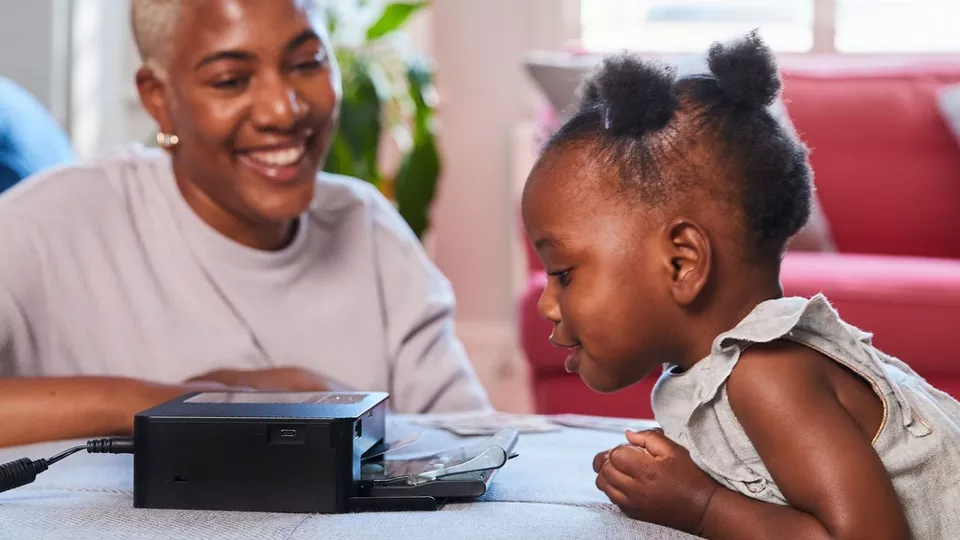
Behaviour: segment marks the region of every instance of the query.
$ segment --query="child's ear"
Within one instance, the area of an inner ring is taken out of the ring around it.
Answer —
[[[678,304],[684,306],[690,306],[696,301],[706,286],[712,269],[712,247],[709,239],[702,228],[694,222],[683,218],[673,221],[666,230],[667,253],[669,254],[669,264],[671,293]]]

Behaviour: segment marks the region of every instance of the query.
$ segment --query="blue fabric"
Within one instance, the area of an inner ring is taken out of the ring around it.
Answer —
[[[23,179],[44,169],[74,160],[74,152],[66,133],[41,103],[25,90],[9,79],[0,77],[0,193]]]

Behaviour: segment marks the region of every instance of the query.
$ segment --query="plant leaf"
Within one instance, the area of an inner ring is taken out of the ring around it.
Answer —
[[[432,133],[420,140],[406,157],[397,176],[395,188],[395,194],[398,211],[417,236],[422,239],[424,233],[429,229],[431,204],[435,192],[440,170],[440,162],[435,139]]]
[[[403,160],[396,176],[396,199],[398,211],[419,239],[430,227],[429,215],[441,169],[440,158],[435,134],[433,130],[433,111],[424,94],[432,90],[432,72],[424,65],[412,64],[408,70],[408,81],[411,97],[416,106],[413,137],[414,141],[412,150]]]
[[[378,157],[382,127],[381,110],[382,106],[381,99],[371,75],[371,63],[368,59],[356,56],[346,51],[339,51],[338,58],[342,71],[343,89],[339,128],[334,142],[341,141],[344,148],[332,147],[331,158],[325,166],[326,171],[351,175],[379,186],[381,175],[378,166]],[[343,163],[349,155],[350,167]]]
[[[354,162],[355,160],[349,145],[342,134],[338,131],[334,136],[324,165],[324,171],[331,173],[349,176],[356,177]]]
[[[326,18],[328,35],[334,40],[338,35],[337,31],[339,26],[339,21],[337,13],[331,6],[324,7],[324,18]]]
[[[427,5],[427,2],[411,2],[407,3],[392,3],[386,6],[381,16],[367,31],[366,37],[368,41],[376,40],[398,29],[415,13]]]

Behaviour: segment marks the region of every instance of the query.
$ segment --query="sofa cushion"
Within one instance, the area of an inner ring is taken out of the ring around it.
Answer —
[[[586,386],[577,374],[562,374],[544,375],[537,379],[533,388],[534,392],[536,411],[542,414],[580,414],[613,417],[654,419],[651,400],[652,391],[659,374],[654,374],[629,387],[614,393],[600,394]]]
[[[938,108],[937,93],[940,88],[960,81],[960,63],[938,66],[922,65],[867,68],[825,67],[783,67],[784,96],[790,116],[802,138],[810,148],[818,194],[839,251],[848,252],[960,258],[960,150]]]
[[[813,195],[811,203],[810,215],[807,222],[801,230],[788,241],[787,251],[821,252],[832,253],[837,251],[832,235],[828,221],[817,196]]]
[[[885,352],[901,359],[930,381],[949,381],[952,387],[943,389],[960,398],[960,374],[960,341],[956,340],[957,323],[960,319],[960,260],[842,254],[833,255],[793,253],[786,256],[782,265],[781,280],[786,295],[809,297],[818,293],[824,294],[846,322],[874,334],[874,344]]]
[[[960,83],[943,86],[938,92],[937,97],[938,107],[944,119],[956,139],[960,144]]]

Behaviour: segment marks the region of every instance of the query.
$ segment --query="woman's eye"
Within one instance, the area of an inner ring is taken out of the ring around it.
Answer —
[[[231,78],[226,78],[217,80],[212,83],[212,87],[223,90],[234,90],[244,88],[250,79],[243,77],[233,77]]]
[[[313,71],[322,67],[323,63],[320,59],[313,59],[296,64],[295,68],[300,71]]]
[[[326,64],[327,56],[325,53],[318,53],[311,58],[295,63],[294,68],[299,71],[313,71],[321,68]]]

